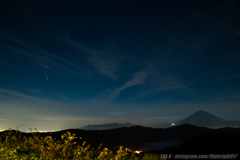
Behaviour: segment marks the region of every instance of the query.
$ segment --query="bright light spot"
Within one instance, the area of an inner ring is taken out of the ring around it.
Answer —
[[[174,126],[176,124],[172,123],[171,126]]]
[[[135,153],[139,154],[143,151],[135,151]]]

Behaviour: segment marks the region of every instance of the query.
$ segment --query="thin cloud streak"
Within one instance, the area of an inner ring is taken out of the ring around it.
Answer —
[[[11,33],[5,34],[7,33],[1,33],[0,31],[0,36],[4,38],[9,40],[10,41],[15,43],[23,47],[30,48],[32,48],[32,46],[25,42],[21,39],[16,37],[17,36],[13,36]]]
[[[98,69],[98,73],[104,75],[106,75],[114,79],[117,79],[118,77],[117,72],[119,64],[118,60],[117,60],[118,58],[109,57],[111,56],[107,54],[109,53],[104,53],[102,54],[92,54],[89,60],[90,63]]]
[[[31,89],[33,88],[29,89],[31,88],[20,88],[30,92],[35,94],[39,94],[40,92],[40,91],[36,89]]]
[[[140,96],[141,94],[141,98],[143,96],[147,96],[153,94],[160,93],[158,92],[169,90],[184,89],[192,85],[193,84],[188,84],[186,85],[178,85],[168,86],[164,87],[164,86],[153,88],[155,89],[146,90],[139,93]]]
[[[3,100],[0,101],[3,116],[4,115],[8,115],[8,111],[10,115],[15,113],[14,112],[24,115],[28,112],[30,113],[28,114],[35,113],[52,116],[70,116],[68,117],[78,116],[82,117],[83,115],[86,116],[94,116],[98,115],[98,111],[97,110],[93,111],[91,105],[85,106],[87,105],[81,105],[80,103],[76,105],[75,104],[61,103],[59,102],[46,99],[30,96],[16,91],[0,88],[0,93],[1,97],[7,97],[7,99]],[[6,111],[6,114],[3,112]]]
[[[52,37],[52,38],[66,46],[70,48],[72,48],[77,51],[83,55],[82,57],[86,59],[89,63],[97,69],[98,74],[108,76],[116,80],[119,76],[118,72],[120,67],[121,62],[124,61],[128,60],[128,56],[124,55],[118,51],[116,49],[109,46],[106,46],[102,48],[96,49],[94,49],[87,47],[71,38],[67,32],[60,29],[59,29],[60,30],[62,34],[60,35],[51,33]],[[52,29],[52,32],[56,32],[56,28]]]
[[[85,47],[81,46],[80,44],[73,40],[69,38],[66,41],[65,39],[63,43],[71,45],[73,48],[82,52],[86,52],[86,58],[90,64],[91,64],[96,68],[98,69],[98,73],[101,75],[101,74],[106,75],[114,79],[117,79],[118,77],[117,72],[119,68],[120,64],[120,62],[124,60],[123,56],[118,55],[117,52],[118,51],[112,50],[114,51],[104,49],[100,49],[96,50],[97,49],[92,49]],[[114,54],[111,53],[114,52]],[[70,44],[68,43],[71,42]]]
[[[25,98],[31,100],[38,101],[42,100],[42,99],[30,96],[16,91],[6,89],[0,88],[0,93],[14,96]]]
[[[109,97],[110,98],[114,98],[119,95],[121,91],[128,88],[132,86],[144,84],[145,83],[145,79],[149,76],[149,73],[147,71],[143,70],[138,72],[137,72],[134,74],[132,79],[126,82],[123,86],[118,88],[115,90],[114,91]]]
[[[44,65],[49,64],[54,65],[61,70],[64,69],[74,75],[77,76],[81,77],[78,71],[79,71],[88,75],[92,75],[91,74],[88,70],[73,63],[63,58],[49,53],[44,51],[42,51],[36,46],[27,44],[27,43],[20,39],[14,36],[11,36],[9,37],[5,35],[4,37],[9,39],[11,41],[23,47],[27,48],[27,51],[26,49],[24,50],[11,46],[7,45],[4,45],[3,47],[9,50],[15,52],[13,53],[18,53],[25,56],[30,58],[34,61],[38,63],[38,65]],[[72,67],[77,70],[77,71],[72,71],[72,69],[68,69],[63,65],[67,65],[68,67]]]

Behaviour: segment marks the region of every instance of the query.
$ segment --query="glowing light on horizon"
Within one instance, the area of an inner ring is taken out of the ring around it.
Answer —
[[[143,151],[135,151],[135,153],[139,154]]]

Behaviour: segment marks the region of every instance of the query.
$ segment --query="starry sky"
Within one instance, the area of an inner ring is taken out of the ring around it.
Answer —
[[[121,123],[131,123],[146,126],[152,126],[180,120],[199,110],[203,110],[225,119],[238,119],[240,114],[240,3],[236,0],[229,1],[223,0],[196,1],[188,0],[91,0],[84,1],[74,0],[65,1],[51,0],[46,1],[38,0],[0,0],[0,130],[15,129],[19,126],[19,130],[24,131],[37,127],[38,131],[49,131],[73,128],[80,128],[88,124]]]

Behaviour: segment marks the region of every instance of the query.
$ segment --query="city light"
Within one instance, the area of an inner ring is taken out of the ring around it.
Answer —
[[[135,151],[135,153],[139,154],[143,151]]]

